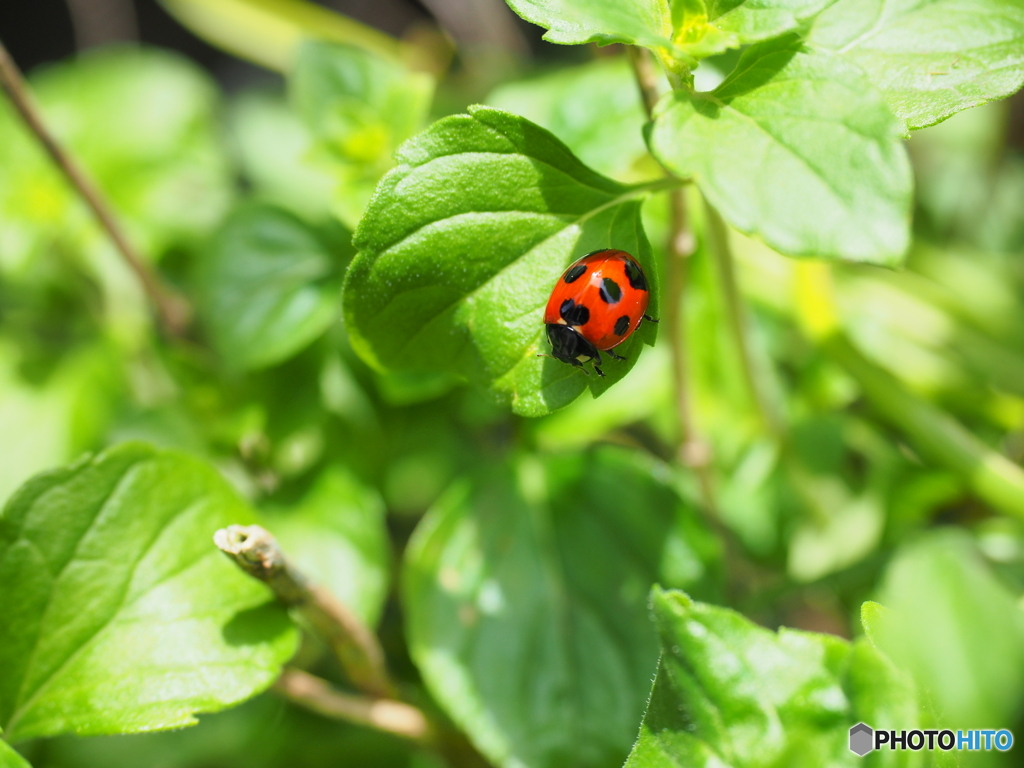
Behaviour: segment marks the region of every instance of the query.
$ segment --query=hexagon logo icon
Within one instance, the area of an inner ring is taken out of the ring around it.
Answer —
[[[862,722],[850,728],[849,735],[849,749],[854,753],[862,757],[873,750],[873,729]]]

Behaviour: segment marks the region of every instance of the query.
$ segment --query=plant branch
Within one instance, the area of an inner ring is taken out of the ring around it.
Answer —
[[[423,712],[414,706],[397,700],[382,698],[369,698],[338,691],[325,680],[298,669],[286,669],[274,685],[274,690],[293,702],[327,717],[360,724],[416,741],[429,742],[433,740],[433,732]]]
[[[630,45],[627,50],[646,114],[649,120],[653,120],[653,110],[660,96],[658,92],[657,76],[649,50],[640,46]]]
[[[667,246],[667,299],[665,307],[665,317],[669,335],[678,428],[677,458],[681,464],[692,469],[696,475],[704,504],[712,517],[718,516],[710,470],[710,453],[707,444],[697,436],[693,423],[688,373],[688,347],[686,330],[685,301],[688,287],[690,258],[695,250],[695,241],[688,224],[685,194],[683,189],[673,189],[669,194],[671,224]]]
[[[332,649],[352,683],[362,691],[373,696],[386,698],[394,696],[394,688],[386,671],[383,652],[374,634],[344,605],[325,589],[311,585],[287,560],[274,537],[262,527],[233,525],[215,532],[214,543],[248,574],[267,584],[285,605],[297,609],[316,634],[325,640]]]
[[[758,378],[749,340],[749,324],[746,309],[739,288],[736,276],[734,255],[730,244],[727,226],[718,211],[705,199],[704,203],[707,219],[709,246],[715,262],[729,316],[730,328],[739,357],[744,380],[756,409],[764,425],[773,436],[780,437],[783,432],[782,420],[773,407],[769,397]]]
[[[156,310],[163,328],[171,336],[181,336],[191,318],[191,309],[181,296],[171,291],[150,268],[130,243],[108,204],[96,186],[78,164],[57,141],[44,123],[40,112],[29,92],[21,72],[0,41],[0,83],[28,128],[90,209],[128,266],[136,275]]]

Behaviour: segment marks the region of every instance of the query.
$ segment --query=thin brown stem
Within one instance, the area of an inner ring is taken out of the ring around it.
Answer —
[[[78,164],[57,141],[44,123],[40,112],[29,92],[21,72],[0,41],[0,83],[26,125],[91,210],[128,266],[137,276],[145,292],[155,307],[163,327],[168,334],[175,336],[181,335],[189,322],[191,310],[183,298],[169,289],[150,268],[130,243],[100,191]]]
[[[667,246],[667,299],[665,307],[665,317],[669,335],[678,428],[677,458],[681,464],[692,469],[696,475],[704,505],[713,518],[718,513],[710,470],[710,452],[707,444],[698,437],[693,421],[688,372],[689,365],[685,306],[689,280],[690,259],[695,249],[695,242],[688,221],[685,193],[684,189],[673,189],[669,194],[671,224]]]
[[[698,438],[693,423],[688,378],[688,349],[685,322],[685,302],[689,278],[689,261],[695,249],[695,242],[688,220],[685,191],[681,186],[669,189],[670,229],[666,247],[667,259],[666,273],[667,287],[664,315],[670,342],[678,429],[677,459],[683,465],[692,469],[697,478],[703,503],[712,517],[717,516],[713,485],[709,466],[710,456],[707,444]],[[648,118],[652,118],[654,106],[659,98],[656,73],[650,53],[647,49],[636,46],[627,46],[637,85]],[[666,169],[669,179],[675,177]]]
[[[782,420],[774,408],[758,376],[752,354],[749,336],[749,321],[736,276],[734,255],[730,244],[727,226],[718,211],[705,200],[705,207],[708,225],[709,244],[716,266],[729,318],[730,328],[740,361],[744,380],[756,409],[764,425],[771,434],[778,437],[783,433]]]
[[[426,717],[420,709],[404,702],[385,698],[370,698],[338,691],[325,680],[298,669],[287,669],[275,683],[274,690],[293,702],[327,717],[360,724],[416,741],[429,742],[433,737],[432,729]]]
[[[262,527],[233,525],[215,532],[214,543],[245,572],[267,584],[285,605],[297,609],[313,631],[331,647],[352,683],[362,691],[375,697],[389,698],[394,696],[394,688],[386,671],[383,652],[375,635],[343,604],[325,589],[310,585],[307,579],[287,560],[274,537]]]
[[[630,45],[627,49],[645,111],[649,120],[653,118],[653,111],[659,97],[656,71],[649,50],[642,47]]]

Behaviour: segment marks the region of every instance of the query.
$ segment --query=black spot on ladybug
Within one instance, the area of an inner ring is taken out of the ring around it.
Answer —
[[[565,275],[563,279],[565,283],[570,284],[574,282],[587,271],[586,265],[578,264],[570,269]]]
[[[621,300],[622,294],[621,288],[615,281],[610,278],[603,278],[600,290],[600,295],[603,301],[608,304],[613,304],[617,303]]]
[[[619,336],[625,335],[629,328],[630,321],[629,317],[624,315],[624,316],[619,317],[614,326],[614,333]]]
[[[589,311],[587,307],[581,304],[577,304],[571,299],[567,299],[560,305],[560,316],[568,325],[575,326],[585,325],[589,320]]]
[[[636,290],[648,291],[648,286],[645,275],[637,264],[631,260],[627,259],[625,266],[625,271],[631,287]]]

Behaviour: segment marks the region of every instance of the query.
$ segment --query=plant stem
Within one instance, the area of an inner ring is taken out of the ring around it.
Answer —
[[[298,704],[327,717],[368,726],[416,741],[428,742],[432,740],[433,734],[427,719],[421,710],[409,704],[391,699],[371,698],[349,694],[337,690],[326,681],[299,669],[286,669],[274,685],[274,690]]]
[[[191,318],[191,309],[181,296],[171,291],[141,257],[130,243],[108,204],[98,189],[78,164],[56,140],[43,121],[41,115],[28,90],[22,74],[4,46],[0,41],[0,83],[26,125],[88,206],[128,266],[136,275],[156,310],[163,328],[170,336],[181,336]]]
[[[718,211],[705,199],[704,203],[707,219],[709,246],[715,262],[730,322],[730,328],[739,357],[743,376],[750,395],[764,425],[773,436],[780,437],[783,432],[782,420],[772,406],[769,398],[758,378],[750,346],[748,318],[736,277],[734,255],[730,244],[727,226]]]
[[[681,188],[669,191],[670,217],[671,224],[667,246],[667,297],[664,314],[669,334],[678,427],[677,457],[681,464],[692,469],[696,475],[704,505],[713,516],[718,515],[710,471],[710,452],[706,443],[697,436],[693,423],[688,375],[688,347],[686,329],[685,300],[688,287],[690,258],[695,250],[694,237],[688,225],[685,192]]]
[[[659,98],[656,73],[651,55],[648,49],[639,46],[629,45],[627,50],[645,111],[649,120],[652,119],[654,107]]]
[[[326,590],[312,585],[289,563],[273,536],[262,527],[233,525],[215,532],[214,543],[248,574],[267,584],[284,604],[297,609],[316,634],[325,640],[332,649],[354,685],[371,696],[387,698],[394,696],[394,688],[386,671],[383,652],[374,634],[344,605]]]
[[[911,393],[891,374],[870,360],[854,346],[842,331],[834,305],[831,275],[828,265],[817,262],[800,262],[797,266],[797,312],[805,332],[818,343],[825,352],[858,382],[866,398],[883,417],[907,436],[919,454],[963,476],[976,494],[994,507],[1024,520],[1024,469],[984,444],[953,417]]]
[[[695,471],[703,502],[712,517],[716,517],[713,485],[709,469],[709,451],[707,445],[696,436],[693,424],[688,381],[688,370],[685,319],[685,296],[688,284],[689,260],[695,249],[695,242],[688,223],[685,192],[679,185],[668,188],[670,211],[670,228],[666,251],[667,255],[666,274],[667,285],[664,317],[669,335],[678,428],[677,461]],[[649,120],[658,97],[657,81],[650,53],[647,49],[629,45],[628,51],[642,101]],[[675,180],[668,170],[667,180]]]

